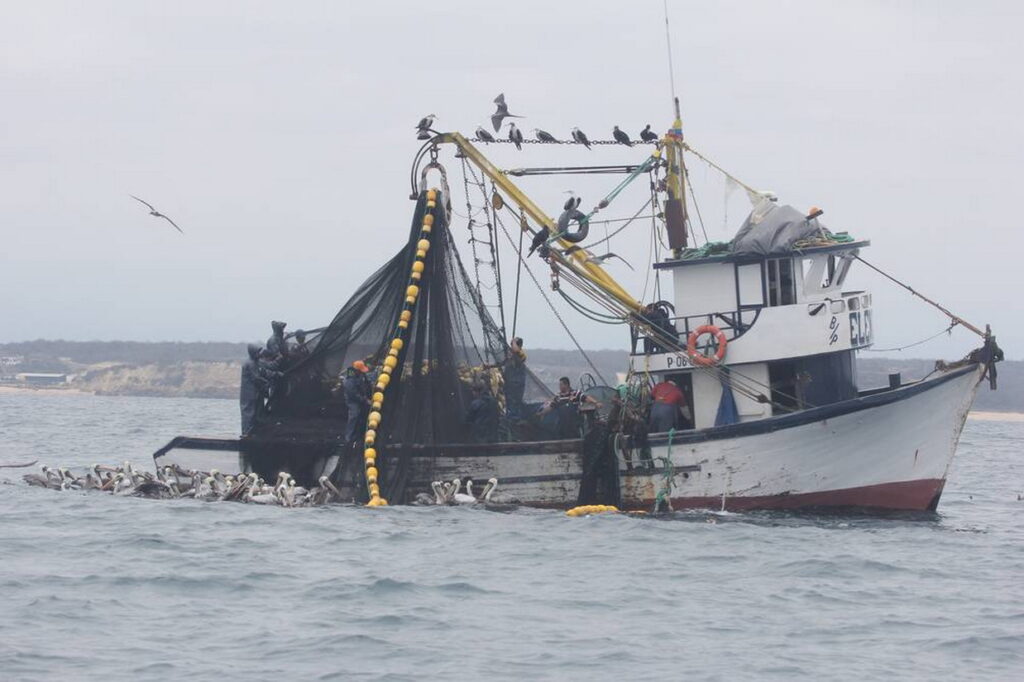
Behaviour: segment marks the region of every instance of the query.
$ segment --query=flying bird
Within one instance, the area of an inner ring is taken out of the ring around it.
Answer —
[[[429,114],[420,120],[416,127],[418,132],[417,139],[425,140],[426,139],[430,139],[431,135],[431,130],[433,123],[436,118],[435,114]]]
[[[536,137],[540,142],[547,143],[557,142],[556,138],[552,135],[546,131],[535,128],[533,131]]]
[[[633,271],[633,267],[624,258],[612,252],[600,255],[593,255],[586,258],[586,262],[601,265],[607,260],[613,258],[617,258],[627,265]]]
[[[486,142],[495,142],[495,138],[487,131],[481,126],[478,126],[475,132],[477,139]]]
[[[171,225],[181,233],[184,234],[183,230],[171,219],[167,216],[157,211],[152,205],[138,197],[132,195],[128,195],[132,198],[148,207],[150,211],[149,215],[167,220]]]
[[[523,135],[521,131],[516,127],[514,123],[510,123],[510,130],[508,139],[514,143],[517,149],[521,150],[521,146],[523,139]]]
[[[645,128],[640,132],[640,138],[645,142],[653,142],[658,139],[658,135],[651,130],[651,124],[647,124]]]
[[[590,142],[587,136],[577,127],[572,129],[572,137],[574,141],[585,146],[586,148],[590,149],[591,147]]]
[[[613,129],[613,136],[616,141],[621,144],[628,146],[632,146],[632,142],[628,135],[623,131],[616,125]]]
[[[513,115],[508,112],[508,106],[505,101],[504,94],[500,93],[493,101],[497,106],[497,110],[491,117],[492,124],[496,133],[499,131],[503,121],[505,118],[512,117],[522,118],[522,116]]]

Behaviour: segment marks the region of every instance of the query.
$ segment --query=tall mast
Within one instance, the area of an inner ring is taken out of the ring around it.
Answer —
[[[678,97],[674,97],[675,117],[673,126],[663,139],[666,150],[666,157],[668,164],[666,183],[668,197],[665,208],[666,226],[670,248],[675,252],[688,246],[686,191],[686,172],[683,154],[683,139],[682,124]]]

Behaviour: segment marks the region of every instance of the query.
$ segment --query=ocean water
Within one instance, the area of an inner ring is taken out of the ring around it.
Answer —
[[[371,680],[477,679],[568,680],[1021,679],[1024,674],[1024,464],[1024,423],[969,421],[938,514],[888,516],[689,512],[659,519],[606,516],[573,519],[552,511],[493,512],[467,508],[268,508],[254,505],[150,500],[29,488],[20,482],[21,470],[0,469],[0,532],[0,680],[222,680],[226,679]],[[95,397],[43,394],[0,395],[0,464],[28,460],[70,466],[131,461],[148,465],[150,453],[178,433],[231,435],[237,427],[237,405],[231,401]]]

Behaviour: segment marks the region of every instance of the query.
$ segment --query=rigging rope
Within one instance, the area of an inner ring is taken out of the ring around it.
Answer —
[[[870,348],[862,349],[868,352],[898,352],[921,345],[941,336],[944,334],[951,334],[953,329],[960,323],[953,321],[949,326],[933,335],[919,341],[905,345],[900,347],[880,349]]]

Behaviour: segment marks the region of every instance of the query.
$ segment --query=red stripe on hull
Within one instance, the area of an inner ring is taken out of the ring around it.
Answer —
[[[725,509],[729,511],[739,511],[759,509],[788,509],[822,507],[852,507],[869,509],[934,511],[941,495],[945,481],[941,479],[927,479],[922,480],[882,484],[818,492],[785,494],[770,496],[725,497]],[[722,509],[722,497],[684,497],[672,499],[673,509]],[[650,500],[642,507],[648,509],[653,508],[654,501]]]

